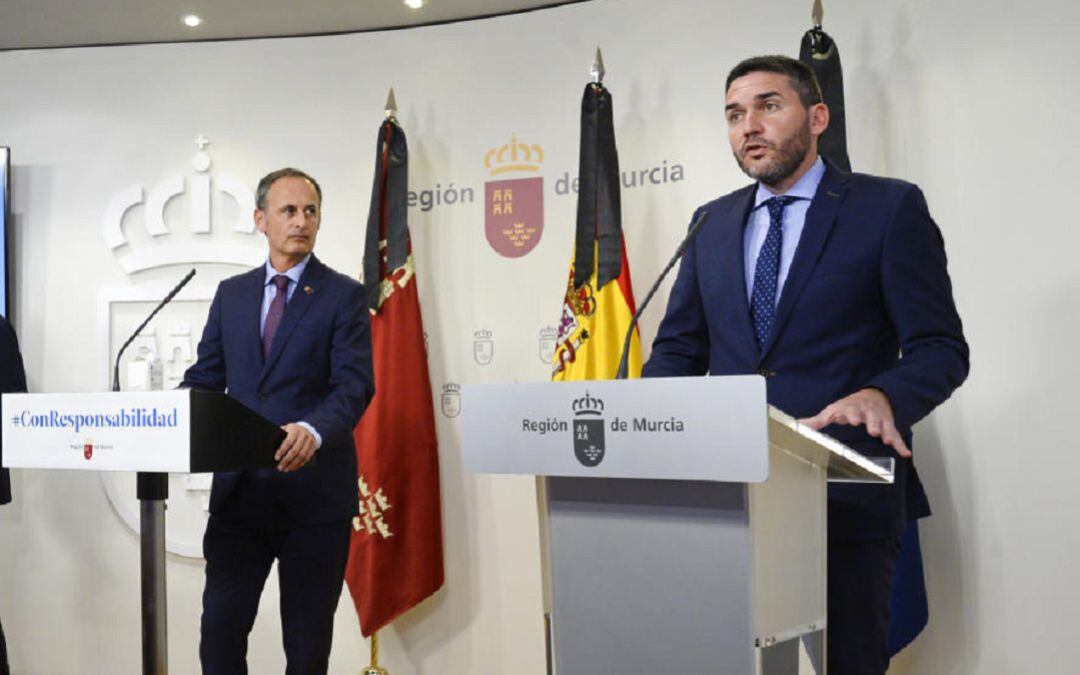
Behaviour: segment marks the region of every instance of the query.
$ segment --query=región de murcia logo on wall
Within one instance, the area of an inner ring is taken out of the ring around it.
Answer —
[[[573,439],[575,455],[581,464],[588,467],[597,466],[604,459],[605,450],[604,421],[602,417],[604,406],[603,401],[586,393],[584,397],[575,400],[572,405],[574,414],[573,427]]]
[[[533,250],[540,241],[543,230],[543,176],[492,180],[485,182],[485,234],[490,245],[501,255],[512,258],[521,257]],[[488,150],[484,157],[484,166],[490,177],[516,173],[537,173],[544,158],[542,146],[520,142],[516,136],[512,134],[510,143]]]
[[[457,417],[460,413],[461,409],[460,384],[449,382],[443,385],[441,397],[441,409],[444,415],[449,418]]]
[[[474,332],[474,359],[476,363],[482,366],[487,366],[493,362],[495,346],[492,331],[483,328]]]
[[[540,330],[538,342],[538,352],[541,362],[548,365],[552,364],[554,358],[558,336],[558,330],[552,326],[546,326]]]

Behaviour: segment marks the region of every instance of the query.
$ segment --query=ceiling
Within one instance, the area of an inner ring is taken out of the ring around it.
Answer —
[[[231,39],[337,33],[405,27],[483,17],[570,3],[536,0],[426,0],[422,8],[415,10],[404,5],[403,0],[313,0],[304,4],[293,0],[0,0],[0,50],[28,49],[79,46]],[[202,25],[190,29],[182,23],[182,17],[193,13],[203,19]]]

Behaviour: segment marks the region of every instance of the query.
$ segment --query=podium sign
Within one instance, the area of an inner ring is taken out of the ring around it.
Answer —
[[[166,473],[190,473],[273,466],[273,453],[285,432],[226,394],[186,390],[89,393],[3,394],[2,403],[3,462],[6,468],[64,469]]]
[[[471,385],[463,386],[462,443],[465,467],[472,472],[592,477],[722,481],[744,483],[763,483],[769,476],[766,391],[764,379],[758,376],[738,376],[718,378],[659,378],[641,380]]]
[[[188,391],[171,391],[119,392],[115,393],[9,394],[2,398],[4,465],[11,468],[77,469],[109,471],[190,472],[191,468],[188,447],[190,436],[190,397]]]

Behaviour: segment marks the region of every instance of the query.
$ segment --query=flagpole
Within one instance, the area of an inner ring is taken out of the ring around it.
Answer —
[[[361,675],[389,675],[389,671],[379,666],[378,657],[379,652],[377,631],[372,633],[370,640],[370,665],[365,668]]]
[[[378,632],[376,631],[370,635],[370,663],[364,670],[361,675],[389,675],[389,671],[379,665],[379,655]],[[390,87],[384,109],[386,124],[393,124],[396,120],[397,106],[395,94],[393,87]]]

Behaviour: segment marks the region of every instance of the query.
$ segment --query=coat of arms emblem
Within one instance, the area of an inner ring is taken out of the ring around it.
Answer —
[[[495,251],[504,256],[514,258],[523,256],[533,250],[539,242],[543,231],[543,178],[539,176],[493,180],[485,183],[485,236]],[[514,135],[510,143],[490,150],[485,155],[485,167],[491,177],[518,172],[537,172],[544,157],[543,149],[539,145],[520,143]]]
[[[482,329],[474,333],[474,359],[480,365],[485,366],[490,364],[493,360],[495,347],[492,333],[490,330]]]
[[[460,413],[461,408],[460,403],[460,385],[453,383],[447,383],[443,385],[443,390],[441,396],[441,408],[444,415],[449,418],[457,417]]]
[[[587,467],[597,466],[604,459],[605,449],[604,424],[602,417],[604,406],[603,401],[586,393],[584,397],[577,399],[572,403],[575,417],[573,424],[574,446],[575,455],[581,464]]]

